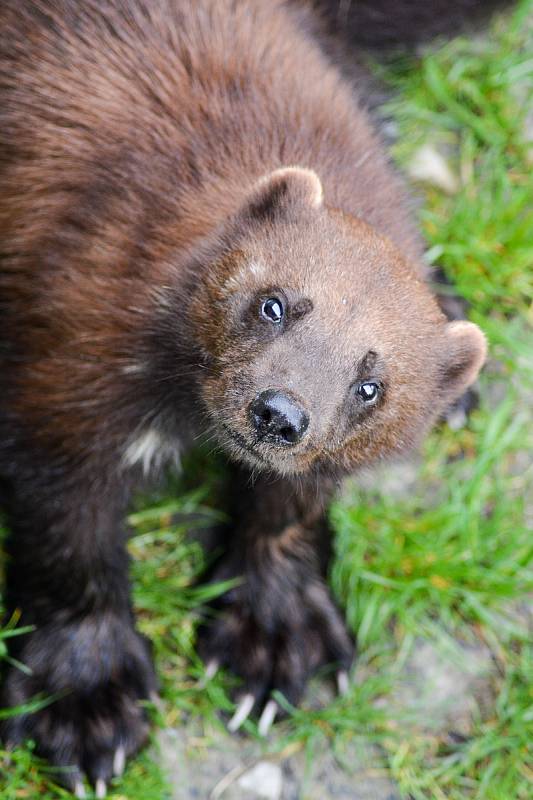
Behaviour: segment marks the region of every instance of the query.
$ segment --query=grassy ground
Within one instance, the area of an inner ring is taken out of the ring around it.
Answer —
[[[294,710],[281,728],[276,748],[294,744],[312,750],[325,743],[340,752],[346,736],[376,743],[382,759],[378,766],[387,770],[405,798],[429,799],[525,800],[533,795],[533,670],[531,625],[523,609],[533,590],[532,500],[532,433],[530,409],[533,392],[530,303],[533,296],[533,148],[526,143],[526,113],[532,138],[533,51],[532,0],[524,0],[513,13],[496,21],[488,38],[455,41],[416,60],[398,62],[385,76],[398,95],[390,110],[399,134],[395,155],[406,169],[420,146],[429,143],[445,155],[459,183],[452,195],[426,186],[420,216],[432,260],[438,261],[471,305],[471,317],[488,333],[492,359],[480,383],[481,405],[461,432],[440,428],[429,437],[412,491],[395,493],[349,486],[330,512],[337,534],[331,582],[360,643],[360,659],[352,692],[323,710]],[[164,710],[155,713],[157,725],[179,725],[190,713],[215,723],[219,710],[230,710],[231,676],[217,676],[204,691],[197,686],[203,670],[194,652],[194,633],[199,611],[210,591],[192,586],[205,564],[201,547],[185,536],[193,518],[200,528],[213,516],[208,503],[218,479],[215,468],[199,492],[181,484],[140,503],[132,515],[135,598],[141,629],[153,639],[163,688]],[[403,667],[420,642],[430,642],[453,661],[462,645],[489,649],[494,667],[486,696],[473,706],[466,729],[457,734],[430,726],[425,712],[396,702],[395,685]],[[0,798],[68,797],[54,782],[53,775],[26,747],[8,757],[0,751]],[[166,797],[165,780],[153,755],[146,752],[129,765],[125,777],[113,787],[113,798],[161,800]],[[3,655],[9,629],[0,630],[0,659]],[[256,736],[255,722],[248,722],[249,735]]]

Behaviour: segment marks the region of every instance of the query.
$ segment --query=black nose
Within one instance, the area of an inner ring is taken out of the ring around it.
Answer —
[[[252,424],[264,440],[277,444],[296,444],[302,439],[309,425],[309,418],[306,412],[298,405],[294,399],[283,393],[272,390],[268,390],[261,393],[252,403],[250,407],[250,413]]]

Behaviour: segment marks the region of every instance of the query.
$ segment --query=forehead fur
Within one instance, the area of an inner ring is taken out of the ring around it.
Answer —
[[[312,301],[315,325],[324,324],[326,329],[341,334],[349,327],[362,347],[375,350],[377,334],[382,352],[397,352],[403,345],[412,347],[413,339],[417,340],[422,351],[425,343],[432,341],[443,325],[444,319],[427,286],[407,264],[391,242],[360,221],[325,209],[307,219],[253,227],[243,236],[233,259],[233,267],[223,280],[223,292],[249,294],[266,289],[287,290]]]

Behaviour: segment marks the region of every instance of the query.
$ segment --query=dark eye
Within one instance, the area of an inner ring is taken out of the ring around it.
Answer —
[[[373,382],[364,382],[359,385],[357,389],[357,393],[363,400],[363,401],[368,403],[376,400],[379,392],[379,388],[377,384]]]
[[[279,324],[283,318],[284,310],[282,302],[276,296],[263,301],[261,308],[261,315],[267,320],[275,324]]]

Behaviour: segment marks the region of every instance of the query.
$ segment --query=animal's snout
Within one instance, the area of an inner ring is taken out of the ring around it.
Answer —
[[[250,417],[253,426],[264,441],[279,445],[292,445],[301,441],[309,427],[309,415],[296,400],[285,393],[273,390],[267,390],[258,395],[250,406]]]

